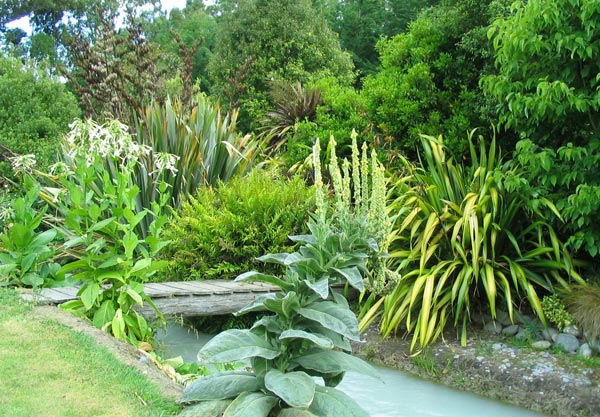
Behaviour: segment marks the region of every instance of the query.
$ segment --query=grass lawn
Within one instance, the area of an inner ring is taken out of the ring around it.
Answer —
[[[158,388],[137,370],[123,364],[104,348],[99,346],[88,336],[74,331],[52,320],[38,317],[32,313],[32,307],[22,303],[15,291],[0,288],[0,393],[0,416],[23,417],[125,417],[166,416],[175,415],[178,408],[175,402],[162,396]]]

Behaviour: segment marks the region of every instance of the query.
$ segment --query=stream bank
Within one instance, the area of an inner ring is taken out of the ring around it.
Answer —
[[[463,391],[469,392],[545,414],[566,417],[600,416],[600,367],[591,365],[571,354],[546,351],[537,351],[531,348],[514,346],[508,338],[475,329],[469,331],[469,339],[465,347],[461,346],[455,335],[448,335],[416,356],[410,354],[410,340],[392,336],[382,341],[376,328],[371,327],[361,335],[363,342],[354,344],[355,354],[373,363],[392,368]]]

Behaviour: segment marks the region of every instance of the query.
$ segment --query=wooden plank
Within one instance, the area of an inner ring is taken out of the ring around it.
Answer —
[[[221,287],[230,289],[234,292],[240,293],[247,292],[259,292],[275,290],[278,288],[274,286],[268,289],[263,286],[253,284],[255,283],[237,282],[222,280],[212,280],[211,284],[217,285]]]
[[[61,287],[59,288],[46,288],[41,290],[41,296],[54,302],[63,302],[71,300],[77,299],[77,293],[79,289],[75,287]]]
[[[204,282],[205,285],[201,286],[194,285],[194,283],[190,281],[191,282],[172,282],[166,283],[170,286],[183,290],[185,290],[187,294],[196,293],[200,295],[219,294],[230,294],[234,291],[226,287],[220,285],[216,285],[211,281]]]
[[[144,285],[144,290],[147,295],[151,297],[169,297],[174,295],[173,293],[174,289],[164,283],[149,283]]]
[[[238,311],[243,307],[253,301],[257,294],[253,293],[233,293],[226,297],[222,295],[188,296],[179,296],[159,298],[153,300],[156,306],[162,313],[165,317],[174,316],[182,316],[186,317],[230,314]],[[144,305],[144,307],[139,309],[140,313],[148,318],[153,318],[157,316],[154,311],[149,305]]]

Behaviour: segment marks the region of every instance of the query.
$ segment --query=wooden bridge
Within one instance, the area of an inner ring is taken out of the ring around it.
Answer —
[[[278,287],[259,282],[251,283],[222,280],[208,280],[200,281],[149,283],[144,285],[145,292],[153,301],[158,309],[166,316],[183,316],[188,317],[229,314],[237,311],[254,300],[258,295],[281,291]],[[23,293],[22,297],[27,300],[41,304],[52,304],[57,305],[77,298],[78,287],[60,287],[58,288],[45,288],[38,292]],[[156,317],[155,311],[147,304],[139,310],[145,317]]]

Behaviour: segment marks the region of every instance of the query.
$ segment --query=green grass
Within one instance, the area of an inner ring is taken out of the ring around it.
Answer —
[[[157,387],[153,385],[138,371],[122,364],[107,350],[97,345],[90,337],[76,332],[52,320],[39,318],[31,313],[31,307],[22,302],[13,290],[0,289],[0,390],[0,416],[23,417],[39,416],[52,417],[149,417],[174,415],[179,408],[174,401],[165,399]]]

